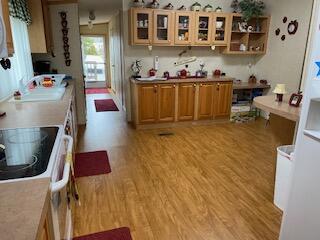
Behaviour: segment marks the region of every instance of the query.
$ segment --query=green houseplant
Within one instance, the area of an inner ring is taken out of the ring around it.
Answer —
[[[259,0],[242,0],[239,4],[239,6],[243,15],[243,20],[247,22],[251,20],[252,18],[256,18],[263,15],[265,8],[265,4],[263,1]]]

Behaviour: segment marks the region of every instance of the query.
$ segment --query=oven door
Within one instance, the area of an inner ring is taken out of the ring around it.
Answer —
[[[67,240],[72,239],[72,233],[73,229],[72,224],[72,213],[70,205],[70,196],[69,196],[71,167],[70,162],[67,158],[68,154],[72,154],[73,144],[73,139],[69,136],[62,136],[62,141],[60,145],[59,153],[57,157],[56,165],[53,172],[51,183],[51,202],[52,218],[54,235],[56,240],[66,239]]]

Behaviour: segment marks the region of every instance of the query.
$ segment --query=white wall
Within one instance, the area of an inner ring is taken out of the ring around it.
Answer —
[[[63,5],[51,5],[50,8],[52,28],[55,53],[56,57],[52,57],[48,55],[41,54],[37,54],[33,55],[34,60],[50,60],[52,64],[52,68],[57,69],[59,73],[64,73],[73,77],[76,81],[76,87],[75,85],[76,92],[77,106],[78,120],[78,124],[86,124],[86,110],[84,90],[83,72],[82,68],[81,49],[79,26],[78,4],[65,4]],[[65,64],[63,44],[62,38],[61,25],[61,18],[59,12],[66,11],[67,13],[67,17],[69,32],[68,34],[69,40],[71,58],[72,62],[70,67],[67,67]]]
[[[285,83],[287,86],[288,93],[296,92],[299,88],[299,84],[301,79],[302,66],[303,64],[309,25],[313,0],[267,0],[267,11],[271,16],[271,22],[269,38],[268,50],[266,55],[257,60],[256,71],[259,79],[267,79],[273,86],[277,83]],[[285,15],[288,19],[288,22],[292,20],[298,20],[299,24],[299,28],[297,34],[290,37],[286,29],[288,24],[283,24],[282,20]],[[276,28],[281,28],[281,33],[285,33],[286,37],[286,41],[281,41],[281,35],[276,37],[275,32]]]

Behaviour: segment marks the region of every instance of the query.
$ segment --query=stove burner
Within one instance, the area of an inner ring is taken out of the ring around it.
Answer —
[[[6,158],[1,159],[0,162],[0,173],[13,173],[21,171],[26,171],[34,166],[38,161],[38,157],[34,155],[32,155],[31,158],[32,158],[32,162],[27,164],[15,165],[10,166],[4,165],[2,166],[1,164],[2,162],[6,162]]]

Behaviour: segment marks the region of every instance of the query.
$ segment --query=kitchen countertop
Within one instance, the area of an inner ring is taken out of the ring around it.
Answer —
[[[136,84],[163,84],[182,83],[192,83],[199,82],[203,83],[208,82],[231,82],[236,78],[228,77],[212,77],[210,78],[195,78],[177,79],[162,80],[156,81],[158,80],[152,81],[140,81],[133,78],[131,78],[131,81]]]
[[[48,194],[50,183],[50,178],[42,178],[33,180],[10,182],[12,183],[0,183],[0,213],[1,219],[0,224],[1,240],[11,239],[18,240],[30,240],[37,239],[37,235],[44,222],[47,207],[50,199]],[[41,126],[60,125],[64,125],[66,116],[70,105],[70,101],[74,93],[74,83],[69,81],[69,85],[67,88],[62,100],[58,101],[38,102],[28,102],[20,103],[4,102],[0,104],[0,110],[7,112],[6,116],[0,119],[0,128],[25,128]]]
[[[6,183],[0,184],[0,213],[1,219],[0,224],[1,240],[32,240],[37,239],[41,229],[44,224],[46,216],[46,212],[49,206],[50,197],[49,196],[49,190],[50,178],[42,178],[39,179]]]
[[[285,118],[296,122],[299,121],[300,117],[301,107],[294,107],[289,105],[289,101],[290,97],[289,95],[285,95],[283,101],[284,102],[277,102],[275,101],[275,97],[274,95],[270,95],[268,96],[263,96],[254,98],[254,105],[258,108],[263,110]]]
[[[0,118],[0,128],[25,128],[42,126],[57,125],[63,125],[64,123],[69,106],[71,97],[73,96],[74,90],[74,86],[72,81],[68,81],[69,85],[66,89],[65,93],[62,100],[58,101],[36,102],[20,102],[22,103],[9,102],[7,101],[0,104],[0,110],[6,112],[6,116]]]
[[[269,89],[272,87],[268,84],[262,84],[258,83],[254,84],[245,82],[241,83],[238,83],[240,84],[234,83],[233,85],[233,89],[239,90],[244,89]]]

